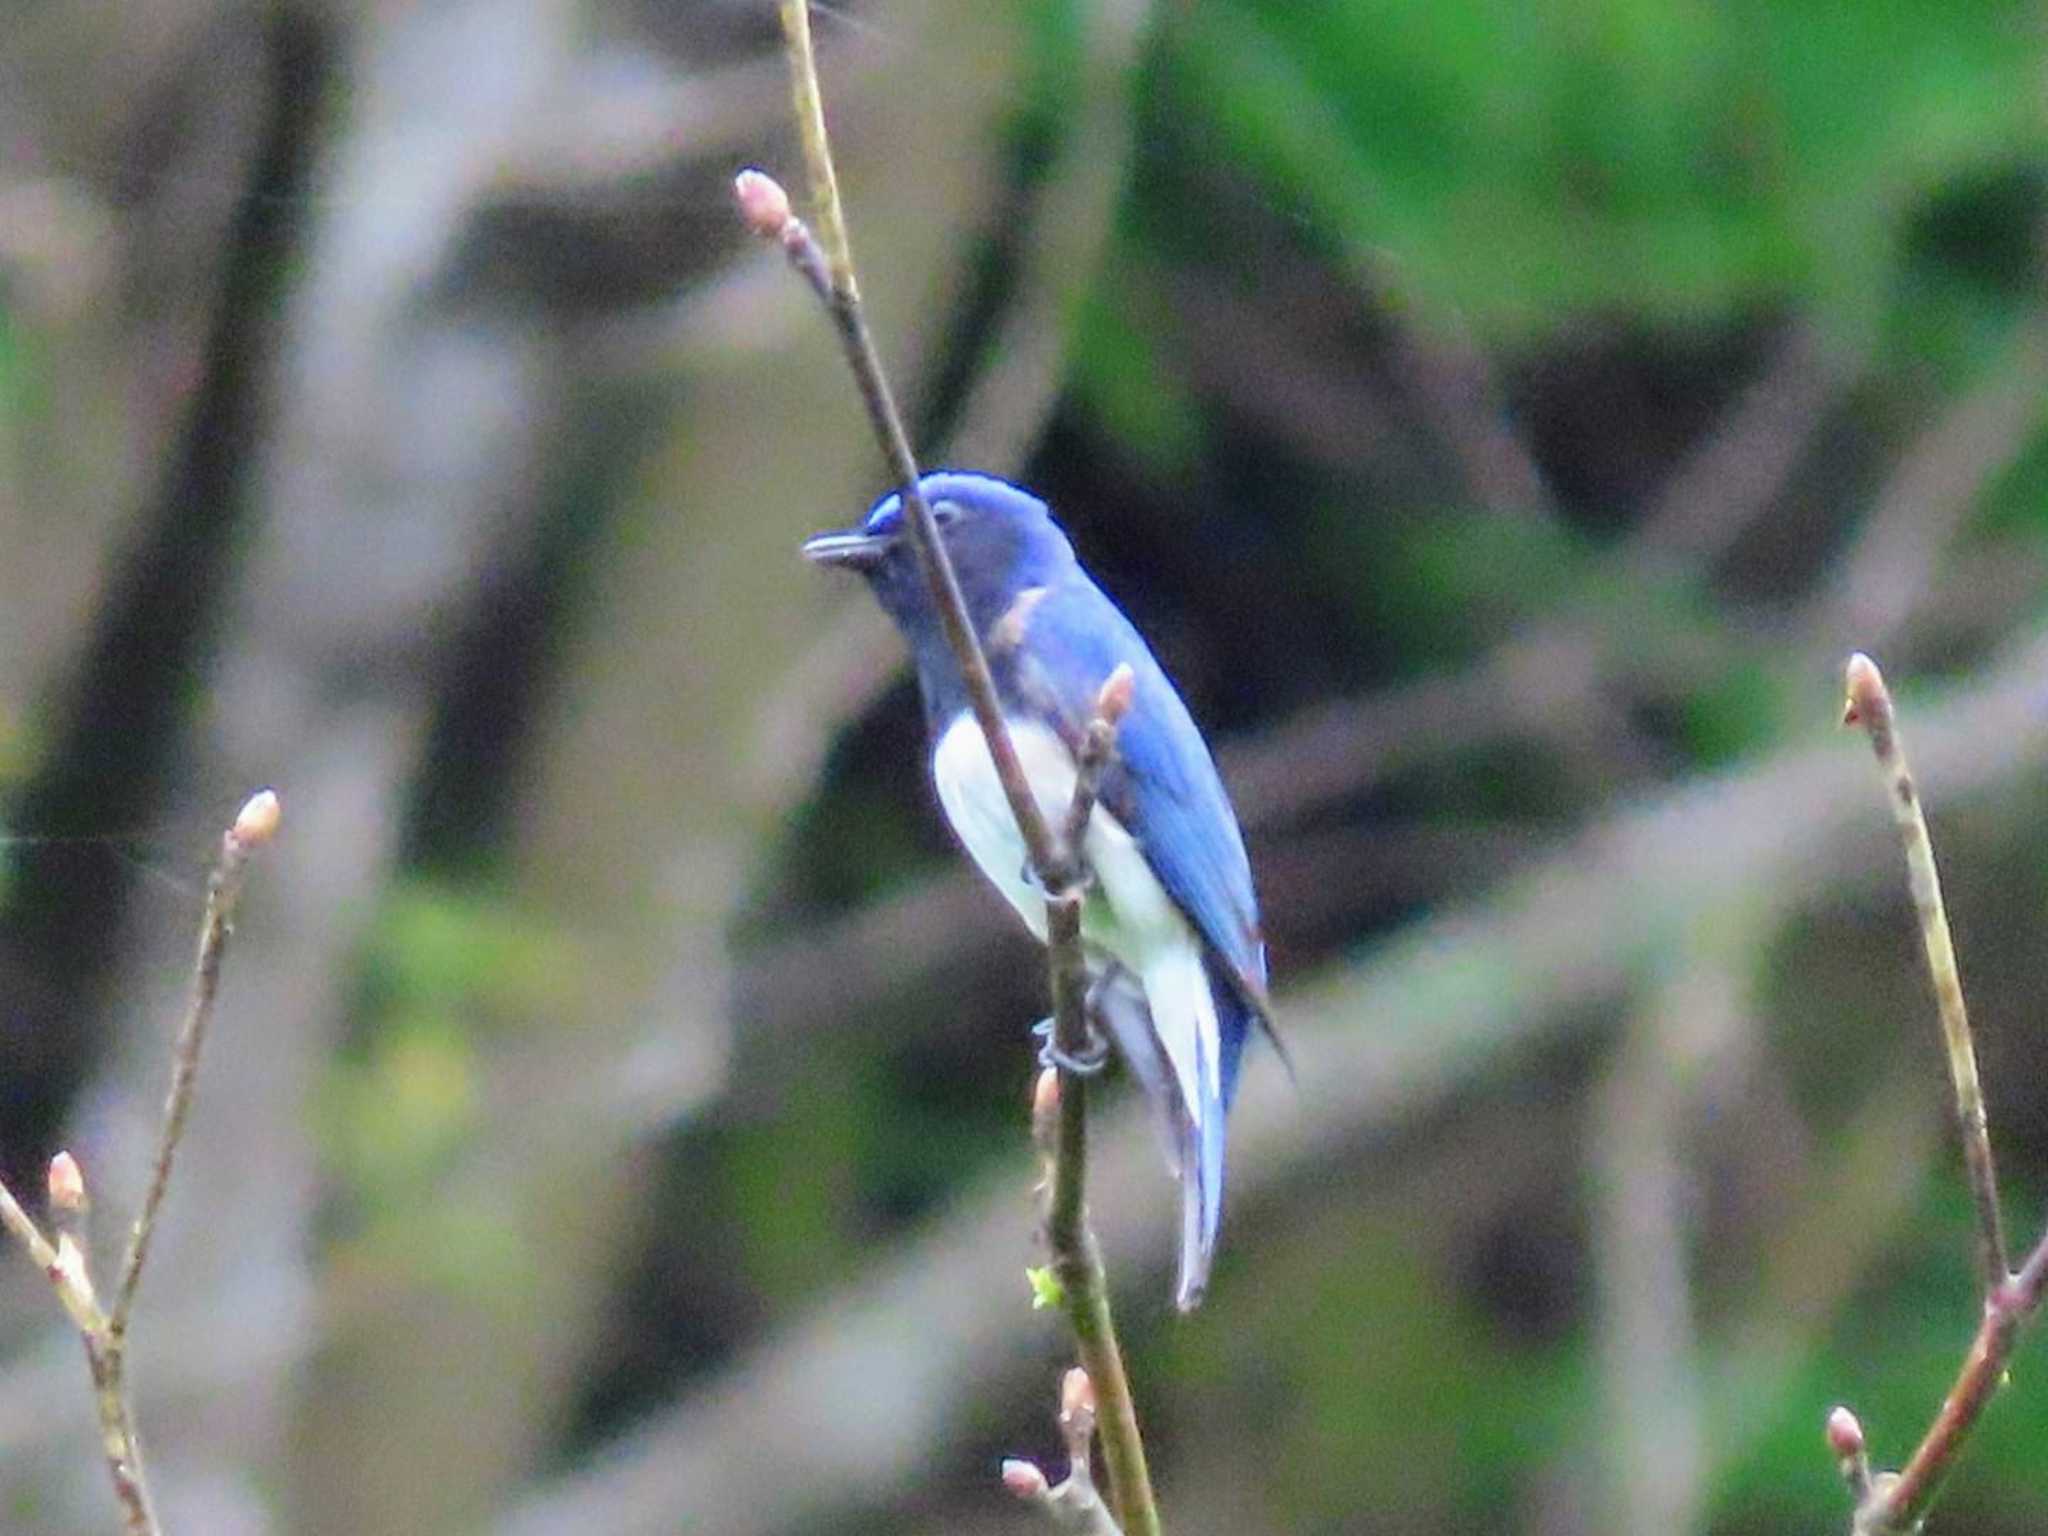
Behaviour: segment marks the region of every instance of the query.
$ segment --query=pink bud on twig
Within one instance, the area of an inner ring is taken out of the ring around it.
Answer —
[[[1868,655],[1858,652],[1851,655],[1845,667],[1846,697],[1843,719],[1843,725],[1861,725],[1879,721],[1890,712],[1889,696],[1878,668]]]
[[[230,830],[230,837],[244,849],[265,845],[274,837],[281,820],[281,804],[275,790],[266,788],[256,793],[244,804]]]
[[[75,1214],[87,1209],[88,1194],[80,1165],[69,1152],[60,1150],[50,1161],[47,1172],[47,1190],[50,1206],[60,1213]]]
[[[734,182],[734,195],[742,218],[756,235],[769,239],[779,239],[791,220],[792,210],[787,191],[772,177],[756,168],[747,168],[738,173]]]
[[[1106,679],[1098,693],[1096,708],[1097,716],[1112,726],[1118,724],[1130,708],[1134,694],[1134,673],[1129,663],[1120,663]]]
[[[1086,1370],[1077,1366],[1068,1370],[1062,1380],[1061,1413],[1063,1420],[1077,1421],[1085,1416],[1092,1423],[1097,1407],[1094,1386]]]
[[[1839,1405],[1832,1409],[1827,1419],[1826,1432],[1829,1447],[1838,1460],[1848,1460],[1861,1456],[1865,1449],[1864,1433],[1856,1415],[1847,1406]]]
[[[1005,1487],[1019,1499],[1036,1499],[1045,1497],[1050,1491],[1049,1481],[1038,1466],[1027,1460],[1010,1458],[1001,1463],[1001,1477]]]

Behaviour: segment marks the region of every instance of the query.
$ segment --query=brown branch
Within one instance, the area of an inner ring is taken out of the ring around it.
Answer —
[[[921,485],[919,471],[860,302],[829,140],[808,20],[808,0],[781,0],[780,13],[791,70],[793,99],[824,246],[790,207],[786,192],[761,171],[743,171],[734,184],[742,218],[762,237],[774,239],[827,308],[899,492],[904,521],[1034,873],[1047,896],[1047,943],[1054,1005],[1054,1045],[1071,1061],[1087,1051],[1086,962],[1080,940],[1085,883],[1078,832],[1086,829],[1099,776],[1107,761],[1117,721],[1130,701],[1130,676],[1121,670],[1105,682],[1089,741],[1080,756],[1067,836],[1055,836],[1033,793],[1009,734],[991,674]],[[1133,1536],[1158,1536],[1158,1519],[1113,1323],[1097,1244],[1083,1219],[1086,1137],[1084,1077],[1062,1068],[1057,1168],[1048,1232],[1078,1350],[1108,1413],[1103,1426],[1105,1457],[1116,1507]]]
[[[274,836],[281,813],[276,793],[264,789],[248,801],[223,837],[220,855],[210,879],[189,996],[173,1046],[173,1069],[147,1191],[131,1232],[108,1322],[109,1333],[117,1343],[126,1335],[136,1293],[190,1109],[200,1053],[214,1011],[222,963],[250,854]]]
[[[1984,1282],[1983,1317],[1956,1379],[1935,1418],[1901,1472],[1871,1472],[1860,1424],[1846,1406],[1832,1410],[1826,1436],[1854,1500],[1851,1536],[1889,1536],[1918,1530],[1964,1443],[2004,1379],[2017,1335],[2039,1310],[2048,1282],[2048,1235],[2044,1235],[2016,1275],[2009,1268],[1982,1092],[1952,943],[1919,796],[1900,744],[1892,701],[1875,664],[1859,652],[1848,661],[1846,722],[1864,727],[1887,779],[1893,811],[1905,846],[1911,888],[1937,998],[1978,1227],[1979,1262]]]
[[[1088,1222],[1085,1199],[1087,1148],[1087,1077],[1062,1067],[1039,1103],[1050,1097],[1058,1118],[1053,1132],[1046,1233],[1061,1303],[1075,1335],[1079,1355],[1100,1407],[1104,1458],[1115,1508],[1130,1536],[1158,1536],[1160,1526],[1133,1399],[1113,1323],[1108,1285],[1098,1242]],[[1061,890],[1047,903],[1054,1006],[1053,1043],[1063,1059],[1073,1060],[1089,1050],[1086,998],[1088,979],[1080,935],[1085,886],[1077,883]],[[1065,823],[1068,855],[1077,865],[1102,774],[1113,753],[1116,730],[1132,699],[1133,674],[1121,664],[1103,685],[1078,764],[1076,782]]]
[[[1918,794],[1897,730],[1891,698],[1873,661],[1859,652],[1848,662],[1845,723],[1861,726],[1867,733],[1879,765],[1887,779],[1890,803],[1904,846],[1910,886],[1936,1000],[1955,1095],[1966,1166],[1977,1216],[1980,1274],[1987,1299],[2008,1281],[2009,1268],[1981,1083],[1952,940],[1931,843]]]
[[[83,1176],[69,1152],[59,1152],[49,1165],[48,1193],[60,1236],[53,1246],[4,1184],[0,1184],[0,1220],[45,1275],[80,1336],[93,1385],[103,1453],[128,1536],[161,1536],[145,1474],[126,1381],[126,1342],[134,1298],[188,1115],[199,1055],[218,989],[220,968],[249,855],[273,837],[280,817],[277,796],[267,789],[248,800],[227,832],[210,882],[190,996],[174,1045],[173,1075],[143,1208],[133,1226],[113,1306],[103,1311],[93,1285],[79,1221],[88,1200]]]
[[[790,262],[818,294],[833,322],[879,443],[898,486],[904,518],[939,617],[1035,873],[1048,892],[1073,883],[1073,876],[1030,789],[1005,724],[992,678],[920,484],[920,473],[861,304],[823,110],[806,0],[781,0],[780,12],[791,68],[795,109],[823,242],[789,211],[787,195],[760,171],[742,172],[734,188],[743,215],[758,234],[779,240]]]
[[[1076,782],[1061,834],[1061,841],[1070,858],[1078,861],[1084,858],[1084,838],[1096,804],[1102,774],[1114,753],[1117,730],[1132,701],[1134,692],[1134,673],[1128,663],[1119,663],[1099,690],[1096,709],[1078,757]]]

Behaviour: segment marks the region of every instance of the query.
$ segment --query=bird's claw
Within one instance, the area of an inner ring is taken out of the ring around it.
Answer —
[[[1048,1017],[1033,1025],[1032,1034],[1043,1041],[1038,1058],[1041,1066],[1058,1069],[1083,1077],[1099,1074],[1108,1062],[1110,1050],[1109,1042],[1091,1021],[1087,1021],[1087,1047],[1081,1054],[1069,1053],[1060,1048],[1055,1041],[1055,1019]]]

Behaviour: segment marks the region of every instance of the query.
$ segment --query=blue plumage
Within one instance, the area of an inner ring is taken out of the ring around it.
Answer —
[[[1098,882],[1082,919],[1095,985],[1091,1005],[1158,1109],[1184,1193],[1178,1302],[1191,1308],[1205,1285],[1221,1214],[1226,1120],[1247,1039],[1255,1025],[1268,1024],[1265,959],[1251,874],[1236,819],[1202,736],[1142,637],[1080,567],[1042,501],[1003,481],[979,474],[936,473],[922,479],[1034,792],[1056,826],[1072,790],[1074,760],[1103,683],[1120,663],[1132,667],[1134,688],[1083,850]],[[859,569],[910,643],[934,745],[933,772],[948,819],[981,868],[1043,939],[1043,902],[1022,876],[1023,851],[903,524],[897,497],[889,496],[854,530],[817,536],[804,547],[813,560]]]

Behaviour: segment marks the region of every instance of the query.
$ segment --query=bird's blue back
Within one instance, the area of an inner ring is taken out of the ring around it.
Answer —
[[[1236,819],[1206,744],[1183,702],[1137,630],[1076,563],[1052,581],[1030,617],[1027,634],[1011,655],[995,657],[998,685],[1007,707],[1054,719],[1071,742],[1087,730],[1101,682],[1122,662],[1133,669],[1133,703],[1118,729],[1115,755],[1103,776],[1099,801],[1135,836],[1159,881],[1228,971],[1219,978],[1219,1000],[1248,988],[1265,991],[1266,965],[1250,868]],[[1232,1097],[1247,1024],[1224,1031],[1224,1102]]]

